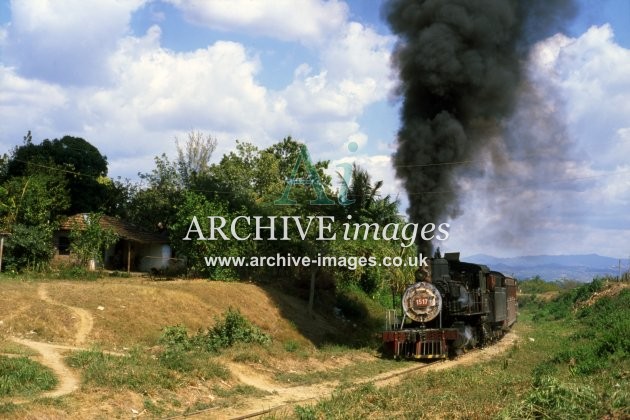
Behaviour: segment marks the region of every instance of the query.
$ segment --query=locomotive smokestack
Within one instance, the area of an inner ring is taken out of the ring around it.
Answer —
[[[401,126],[398,133],[398,148],[393,157],[397,175],[403,181],[409,197],[409,215],[412,221],[420,224],[435,223],[445,217],[454,218],[460,214],[456,176],[461,165],[469,161],[490,144],[493,137],[501,136],[506,119],[513,113],[519,88],[522,84],[522,66],[531,44],[560,30],[559,24],[576,11],[572,0],[391,0],[385,4],[384,12],[393,32],[399,37],[393,56],[393,63],[399,74],[398,94],[402,95]],[[420,251],[430,255],[432,246],[428,243],[419,243]]]

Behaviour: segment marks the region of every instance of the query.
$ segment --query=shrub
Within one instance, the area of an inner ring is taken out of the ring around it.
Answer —
[[[230,308],[224,313],[223,319],[216,319],[215,325],[206,331],[201,331],[190,337],[185,326],[176,326],[166,327],[159,341],[165,346],[165,350],[160,356],[160,360],[164,362],[166,366],[179,370],[189,368],[183,359],[187,351],[194,350],[201,350],[214,353],[231,346],[238,342],[264,344],[268,344],[271,340],[270,336],[262,331],[248,320],[237,310]]]
[[[224,320],[217,320],[215,325],[206,335],[206,346],[218,349],[223,348],[230,347],[237,342],[268,344],[271,340],[269,335],[264,333],[243,316],[239,311],[229,308],[224,316]]]

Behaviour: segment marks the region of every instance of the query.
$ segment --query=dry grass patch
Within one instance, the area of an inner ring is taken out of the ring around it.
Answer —
[[[284,318],[289,316],[298,321],[303,317],[316,329],[324,331],[331,329],[323,318],[308,319],[304,306],[300,301],[285,297],[284,312],[268,292],[253,284],[214,282],[199,280],[164,282],[157,283],[134,279],[108,280],[94,282],[48,283],[47,288],[50,298],[67,305],[79,307],[90,311],[94,318],[94,327],[87,340],[101,344],[105,348],[139,345],[154,345],[165,326],[182,325],[192,332],[210,327],[229,307],[237,309],[246,317],[278,341],[293,340],[304,346],[311,345],[292,323]],[[105,309],[98,310],[99,305]]]
[[[72,340],[74,333],[75,325],[77,321],[70,310],[54,306],[40,300],[37,294],[38,284],[32,283],[8,281],[1,281],[0,286],[0,334],[22,336],[42,341],[68,342]]]
[[[334,330],[326,320],[317,314],[309,315],[306,309],[306,303],[294,297],[286,295],[274,290],[266,290],[254,284],[196,280],[194,281],[180,281],[156,284],[156,286],[167,289],[184,291],[192,294],[209,306],[216,309],[215,315],[219,315],[230,307],[237,309],[247,318],[264,330],[272,335],[274,339],[280,341],[295,340],[304,344],[310,343],[303,337],[312,331],[317,336]],[[304,331],[302,325],[309,325],[311,331]],[[298,331],[297,324],[302,331]],[[291,319],[290,323],[287,319]]]
[[[8,355],[25,356],[34,356],[39,354],[32,349],[12,341],[4,340],[0,338],[0,354]]]

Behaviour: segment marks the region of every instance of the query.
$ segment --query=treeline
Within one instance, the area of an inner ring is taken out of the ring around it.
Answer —
[[[520,280],[518,284],[520,292],[524,294],[531,294],[533,295],[574,289],[582,285],[583,283],[576,280],[568,279],[557,280],[552,282],[545,281],[538,275],[530,279]]]
[[[172,160],[164,154],[155,157],[155,166],[149,173],[140,173],[137,181],[108,178],[108,159],[85,139],[68,136],[35,144],[29,131],[23,142],[0,160],[0,231],[12,234],[6,242],[3,270],[46,270],[54,253],[52,236],[59,223],[67,216],[79,213],[100,213],[121,218],[151,231],[159,228],[168,230],[174,253],[188,260],[188,269],[201,276],[218,279],[234,278],[265,279],[305,279],[312,274],[329,282],[344,282],[358,285],[366,292],[373,293],[391,283],[403,285],[413,280],[413,268],[358,267],[354,270],[342,267],[207,267],[204,261],[205,256],[272,256],[276,254],[315,257],[319,255],[370,257],[414,255],[414,248],[403,248],[396,241],[360,240],[338,240],[327,241],[315,240],[316,232],[311,228],[304,241],[297,234],[284,241],[238,241],[234,240],[182,241],[190,227],[191,217],[222,216],[229,222],[238,216],[331,216],[344,223],[350,214],[353,223],[376,223],[381,226],[404,222],[397,212],[397,201],[380,194],[381,181],[373,181],[365,170],[353,164],[351,180],[346,185],[345,205],[310,205],[318,194],[310,185],[294,185],[290,194],[294,205],[275,205],[291,178],[309,179],[309,165],[298,163],[302,145],[289,137],[263,150],[247,142],[237,142],[235,150],[222,156],[218,163],[209,163],[217,144],[214,138],[199,132],[191,132],[183,142],[177,142],[177,154]],[[332,177],[325,174],[329,161],[316,161],[310,169],[316,170],[325,194],[332,199],[338,198]],[[240,223],[239,229],[254,229]],[[241,231],[240,237],[253,232]]]

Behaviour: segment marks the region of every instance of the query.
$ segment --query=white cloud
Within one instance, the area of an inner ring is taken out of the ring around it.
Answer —
[[[326,37],[328,33],[337,30],[346,20],[348,13],[348,8],[345,3],[335,0],[326,1],[314,0],[282,0],[268,1],[246,0],[165,0],[182,10],[189,21],[217,30],[246,32],[251,35],[261,35],[286,41],[300,41],[308,43],[315,43]]]
[[[371,140],[358,122],[367,106],[386,97],[391,85],[389,74],[389,53],[393,40],[355,22],[349,22],[346,3],[335,1],[276,2],[211,2],[177,1],[175,5],[190,13],[199,11],[198,17],[208,25],[307,43],[319,61],[298,66],[292,80],[287,80],[284,88],[271,90],[261,84],[257,76],[263,70],[256,51],[248,50],[246,45],[230,41],[217,41],[206,47],[188,51],[174,51],[162,47],[160,26],[153,26],[141,37],[131,35],[129,27],[132,13],[144,4],[146,0],[123,0],[116,2],[69,0],[12,2],[12,20],[8,26],[2,64],[15,63],[3,85],[5,111],[0,118],[3,134],[14,142],[31,128],[35,139],[59,137],[68,134],[83,136],[109,156],[111,175],[133,176],[141,166],[152,167],[152,157],[162,152],[173,153],[173,137],[192,129],[204,130],[220,138],[217,156],[232,147],[236,138],[265,147],[289,134],[306,142],[317,159],[331,159],[346,151],[349,140],[357,141],[363,149]],[[137,161],[137,156],[145,156],[146,165],[124,163]],[[22,83],[32,86],[33,95],[19,88]],[[23,105],[33,102],[36,94],[45,92],[37,104]]]
[[[255,130],[262,122],[258,118],[266,113],[266,89],[254,81],[258,66],[256,60],[248,57],[242,45],[233,42],[219,41],[208,47],[188,53],[174,53],[156,46],[138,53],[134,50],[134,46],[124,45],[117,55],[117,87],[105,101],[125,107],[135,115],[146,129],[157,131],[165,129],[185,129],[204,121],[206,126],[218,130],[235,131],[239,129]]]
[[[398,198],[404,201],[405,197],[398,196],[403,189],[400,181],[396,179],[391,157],[388,155],[370,155],[360,154],[355,157],[353,153],[346,150],[343,157],[338,159],[333,160],[329,166],[328,173],[333,179],[333,185],[340,186],[339,173],[343,176],[350,176],[345,174],[345,169],[350,167],[354,164],[367,171],[370,177],[372,185],[379,181],[384,181],[380,190],[379,190],[381,197],[390,196],[392,201]]]
[[[552,105],[565,119],[572,146],[568,156],[549,155],[550,163],[556,161],[562,170],[537,187],[515,188],[492,190],[493,182],[489,178],[474,185],[477,191],[468,194],[464,202],[466,213],[452,222],[451,238],[446,245],[452,250],[462,249],[468,254],[483,252],[504,256],[549,253],[597,253],[614,256],[622,256],[630,246],[630,218],[627,210],[630,206],[630,167],[626,158],[630,155],[630,101],[630,51],[615,43],[611,26],[606,25],[591,28],[578,39],[557,35],[542,42],[535,48],[530,60],[533,81],[545,89],[546,105]],[[518,164],[507,167],[509,175],[526,176],[530,173],[527,167]],[[529,126],[534,134],[542,121],[538,118]],[[556,141],[553,136],[543,140],[550,142]],[[512,209],[506,212],[497,212],[497,209]]]
[[[121,0],[117,1],[83,0],[31,0],[27,1],[11,0],[11,22],[6,33],[3,52],[9,63],[16,66],[21,74],[27,77],[65,84],[76,85],[105,82],[109,80],[105,63],[108,57],[116,48],[117,43],[121,36],[128,33],[131,13],[142,5],[145,0]]]
[[[560,35],[538,46],[540,53],[548,56],[545,65],[540,67],[542,75],[551,78],[564,95],[572,135],[583,150],[595,163],[611,165],[619,155],[613,156],[611,160],[602,161],[601,154],[617,143],[616,135],[617,129],[630,127],[630,103],[627,99],[630,91],[630,51],[615,43],[612,29],[608,24],[600,27],[593,27],[580,37],[574,40]]]
[[[22,77],[16,73],[14,69],[0,65],[0,154],[17,144],[30,128],[35,131],[45,132],[56,125],[55,114],[61,112],[67,108],[69,99],[67,93],[58,86],[43,82]]]
[[[283,106],[293,122],[291,126],[294,135],[319,143],[322,152],[332,154],[336,157],[339,152],[345,153],[344,145],[352,138],[359,138],[361,147],[367,142],[377,140],[368,138],[361,128],[357,121],[369,105],[385,99],[393,86],[390,76],[390,56],[393,38],[375,33],[372,29],[355,22],[348,22],[321,47],[319,70],[315,71],[312,66],[305,63],[296,68],[292,82],[278,93],[282,100]]]

